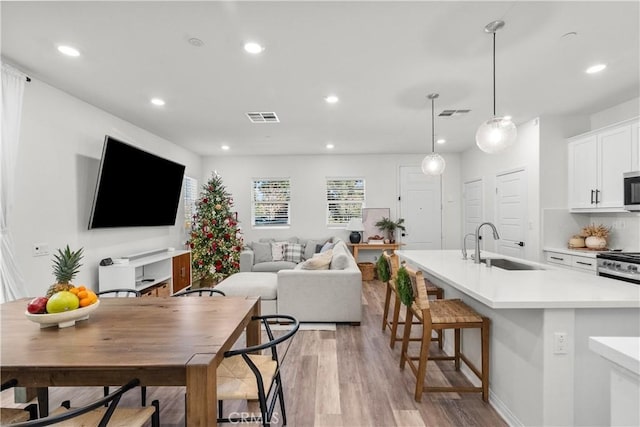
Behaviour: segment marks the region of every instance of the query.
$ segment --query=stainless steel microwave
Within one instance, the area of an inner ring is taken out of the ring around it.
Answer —
[[[624,187],[624,201],[625,209],[629,211],[636,211],[640,212],[640,171],[630,172],[624,173],[623,177]]]

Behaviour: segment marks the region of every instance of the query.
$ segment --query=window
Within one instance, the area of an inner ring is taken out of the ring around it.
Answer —
[[[326,185],[327,190],[326,194],[327,206],[327,225],[331,226],[346,225],[351,218],[360,218],[362,215],[362,209],[365,203],[365,181],[361,178],[327,178]]]
[[[290,225],[290,180],[287,178],[266,178],[252,180],[252,225],[256,227],[285,226]]]
[[[196,213],[196,203],[198,195],[198,183],[196,179],[189,177],[185,175],[183,182],[184,213],[185,223],[184,222],[185,229],[190,230],[194,218],[193,218]]]

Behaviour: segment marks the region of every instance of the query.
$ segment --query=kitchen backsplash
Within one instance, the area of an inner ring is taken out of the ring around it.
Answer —
[[[583,227],[591,223],[604,225],[611,228],[607,246],[612,249],[621,249],[625,251],[640,251],[640,214],[636,213],[571,214],[567,209],[543,209],[542,219],[543,233],[543,247],[568,248],[568,241],[571,236],[580,232]]]

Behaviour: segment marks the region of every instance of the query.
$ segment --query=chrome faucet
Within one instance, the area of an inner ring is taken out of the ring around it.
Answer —
[[[490,222],[484,222],[479,225],[476,229],[475,236],[475,243],[474,264],[480,264],[480,242],[479,244],[480,238],[480,230],[483,226],[488,225],[493,229],[493,235],[494,239],[499,240],[500,238],[497,230],[494,224]]]
[[[463,260],[467,260],[468,259],[467,254],[466,241],[469,236],[473,237],[476,235],[473,233],[467,233],[463,238],[462,246],[462,250]]]

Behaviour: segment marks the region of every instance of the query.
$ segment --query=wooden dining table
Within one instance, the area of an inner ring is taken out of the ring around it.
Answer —
[[[98,309],[91,314],[89,319],[76,322],[75,326],[63,328],[53,327],[43,328],[27,319],[25,314],[28,298],[0,304],[1,345],[0,370],[2,382],[16,378],[20,387],[38,387],[39,403],[47,405],[47,386],[119,386],[134,378],[138,378],[143,386],[186,386],[186,425],[191,426],[215,426],[217,417],[216,392],[216,368],[223,358],[223,353],[231,348],[246,329],[246,345],[260,344],[260,323],[251,317],[260,315],[259,297],[206,297],[182,298],[153,298],[102,298]]]

